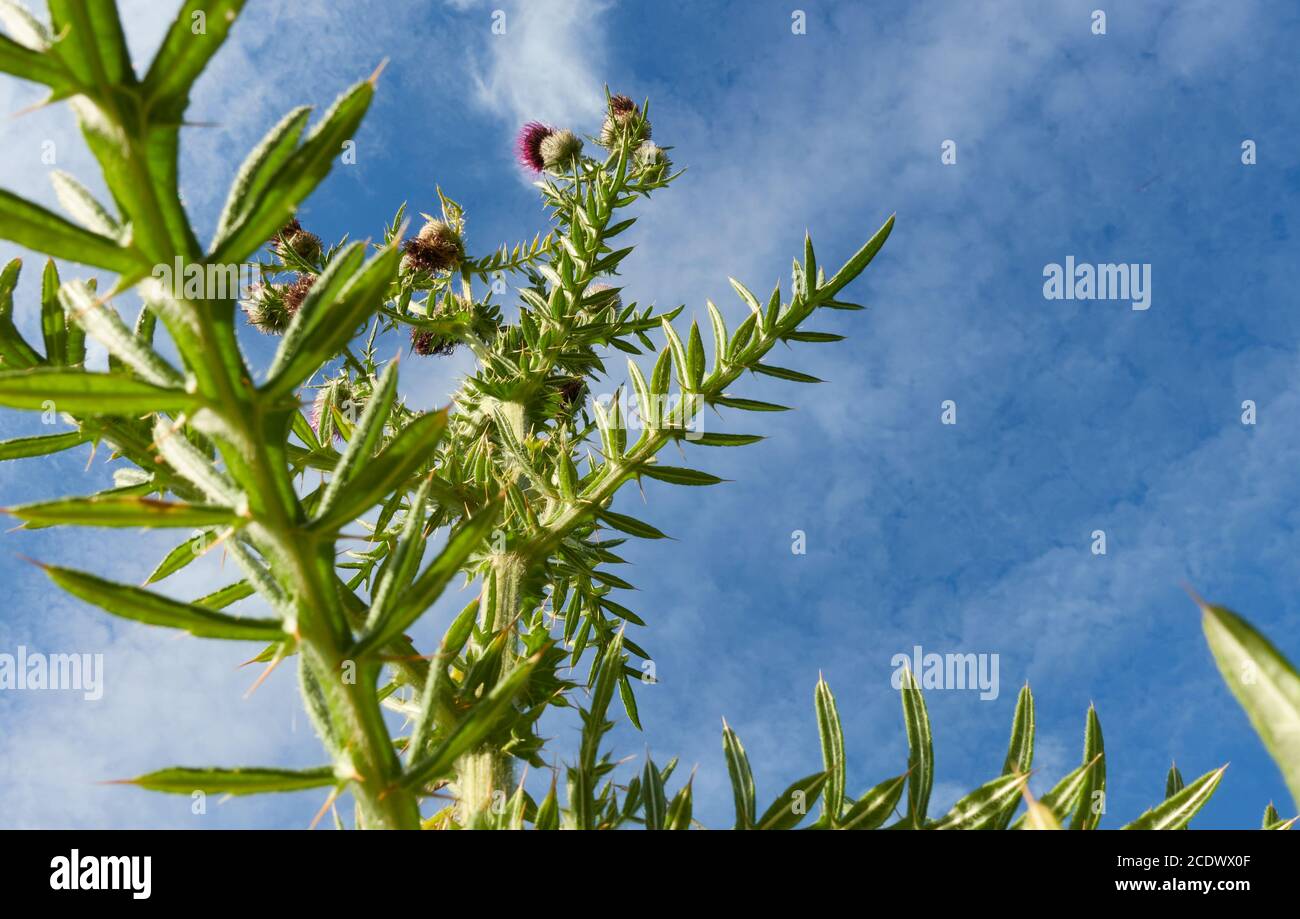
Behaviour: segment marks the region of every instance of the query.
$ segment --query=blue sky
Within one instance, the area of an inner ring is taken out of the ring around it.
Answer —
[[[805,2],[807,35],[791,34],[792,3],[497,2],[300,4],[255,0],[197,92],[184,152],[182,182],[195,223],[210,228],[238,160],[284,110],[331,97],[390,57],[354,166],[340,167],[302,211],[303,222],[326,237],[377,235],[400,202],[433,211],[435,184],[468,208],[470,248],[478,252],[544,230],[539,200],[510,157],[512,131],[532,117],[594,132],[604,85],[651,101],[655,136],[689,172],[641,210],[623,280],[628,297],[702,317],[706,297],[737,320],[743,313],[725,278],[768,291],[811,230],[822,264],[838,265],[894,211],[899,221],[887,247],[849,293],[870,311],[831,314],[814,327],[849,335],[838,345],[799,345],[784,363],[830,381],[816,388],[749,379],[736,392],[799,406],[783,416],[728,415],[722,429],[769,435],[744,451],[693,451],[695,464],[734,481],[701,494],[654,483],[619,500],[676,538],[629,546],[634,607],[650,625],[634,637],[654,654],[661,684],[641,690],[642,734],[622,725],[612,735],[617,751],[696,766],[697,815],[713,827],[732,819],[718,732],[723,715],[747,744],[763,799],[819,767],[811,693],[820,670],[837,694],[847,736],[851,795],[905,768],[906,750],[890,658],[911,649],[999,654],[1001,696],[940,690],[927,694],[936,741],[935,813],[1001,768],[1017,686],[1028,679],[1038,702],[1038,784],[1050,783],[1078,762],[1086,706],[1096,702],[1107,741],[1110,827],[1158,802],[1171,759],[1187,778],[1232,763],[1199,827],[1255,826],[1270,799],[1292,810],[1280,776],[1217,675],[1183,584],[1246,615],[1298,659],[1296,580],[1300,388],[1291,224],[1300,218],[1295,46],[1300,12],[1285,2]],[[318,796],[232,800],[193,817],[188,801],[93,783],[175,763],[315,765],[321,758],[285,668],[247,700],[246,651],[116,622],[53,590],[17,553],[139,581],[172,545],[166,535],[53,530],[5,535],[0,569],[9,597],[0,620],[0,649],[104,652],[106,696],[94,704],[60,693],[0,693],[0,825],[302,826],[316,810]],[[65,106],[0,121],[0,184],[53,206],[40,142],[56,141],[60,166],[97,187]],[[1043,267],[1072,255],[1078,262],[1151,264],[1152,305],[1043,299]],[[6,503],[104,487],[112,467],[80,454],[0,465],[0,493]],[[407,398],[425,407],[444,403],[469,363],[463,356],[402,367]],[[171,15],[144,1],[122,4],[136,60],[148,59]],[[205,559],[168,584],[181,597],[224,583],[217,559]],[[20,326],[35,334],[35,258],[19,291]],[[0,83],[0,109],[17,112],[39,97],[8,79]],[[559,757],[576,750],[575,720],[546,721]],[[459,604],[451,597],[419,625],[427,645]],[[4,411],[0,436],[42,432],[38,420]],[[1092,35],[1090,12],[1107,11],[1107,34]],[[1107,532],[1107,555],[1090,554],[1093,530]],[[1240,423],[1244,399],[1258,403],[1258,424]],[[958,424],[940,424],[942,401],[957,403]],[[1241,164],[1244,139],[1256,141],[1258,164]],[[495,8],[506,10],[506,35],[490,33]],[[807,554],[791,554],[792,531],[806,532]],[[957,142],[956,164],[940,163],[943,141]]]

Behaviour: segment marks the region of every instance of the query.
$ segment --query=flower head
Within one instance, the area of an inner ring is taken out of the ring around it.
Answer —
[[[464,257],[464,245],[459,233],[443,220],[430,219],[416,236],[404,242],[405,260],[408,266],[417,271],[434,271],[449,270],[456,267]]]
[[[278,233],[272,243],[274,250],[283,259],[290,250],[305,261],[314,263],[321,256],[322,246],[320,238],[302,227],[297,218],[292,218]]]
[[[614,148],[624,136],[629,136],[636,143],[648,140],[652,134],[649,122],[643,118],[640,110],[633,100],[625,95],[620,94],[610,97],[606,117],[602,126],[599,141],[601,145],[607,148]]]
[[[249,291],[249,297],[241,304],[250,324],[264,334],[282,334],[288,326],[292,315],[285,302],[284,293],[284,286],[262,283],[257,283]]]
[[[573,132],[566,129],[552,132],[543,139],[540,145],[540,151],[543,163],[548,170],[557,171],[564,171],[571,168],[581,154],[583,143]]]
[[[540,122],[532,121],[524,125],[517,138],[516,147],[518,158],[522,165],[534,172],[541,172],[546,165],[542,152],[542,144],[548,136],[554,133],[555,129]]]
[[[671,162],[665,150],[647,139],[635,151],[635,162],[646,172],[648,177],[656,180],[671,168]]]
[[[290,317],[296,314],[316,281],[316,276],[309,274],[301,274],[296,277],[295,281],[283,288],[283,303]]]

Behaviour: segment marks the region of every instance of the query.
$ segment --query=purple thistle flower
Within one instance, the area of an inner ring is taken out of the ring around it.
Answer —
[[[516,144],[517,155],[521,165],[534,172],[541,172],[545,167],[545,161],[542,154],[541,147],[544,140],[554,133],[555,129],[540,122],[533,121],[524,125],[518,136]]]

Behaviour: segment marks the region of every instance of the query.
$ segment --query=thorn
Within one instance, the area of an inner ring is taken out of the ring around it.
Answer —
[[[371,87],[377,86],[378,79],[386,67],[389,61],[389,58],[385,57],[370,76],[367,81],[373,86]]]
[[[283,651],[281,646],[276,655],[250,687],[243,697],[247,701],[253,694],[268,677],[271,673],[281,662],[284,658]]]
[[[30,557],[15,552],[16,557],[36,566],[42,570],[48,572],[52,566],[50,566]]]
[[[340,793],[340,787],[336,786],[327,797],[324,803],[309,825],[308,830],[314,830],[323,818],[326,812],[330,810],[333,806]]]

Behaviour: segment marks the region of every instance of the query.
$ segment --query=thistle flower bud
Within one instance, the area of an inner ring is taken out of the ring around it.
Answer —
[[[583,143],[573,132],[566,129],[552,132],[543,139],[540,145],[540,152],[544,165],[548,170],[562,172],[571,168],[581,154]]]
[[[257,283],[249,291],[249,297],[241,304],[250,324],[264,334],[282,334],[288,326],[292,315],[285,302],[284,295],[284,287],[271,284]]]
[[[517,138],[516,145],[517,156],[522,166],[534,172],[540,172],[547,166],[542,151],[542,144],[550,135],[554,133],[555,129],[540,122],[533,121],[524,125]]]
[[[307,262],[314,263],[320,258],[322,251],[321,241],[318,236],[302,228],[297,218],[293,218],[280,230],[273,242],[273,248],[282,259],[291,251]]]
[[[648,178],[656,180],[662,177],[671,167],[671,162],[665,150],[653,143],[647,140],[638,147],[635,153],[635,162],[646,174]]]
[[[651,133],[650,123],[642,119],[640,109],[629,97],[620,94],[609,98],[608,111],[601,130],[599,142],[603,147],[613,148],[626,136],[634,144],[649,140]]]
[[[458,232],[442,220],[430,219],[422,228],[417,235],[404,243],[404,263],[407,268],[417,271],[432,272],[454,269],[464,257],[464,244]]]

